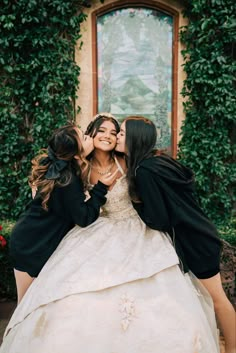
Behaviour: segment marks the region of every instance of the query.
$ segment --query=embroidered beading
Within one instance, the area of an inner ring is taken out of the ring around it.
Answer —
[[[134,319],[135,313],[134,297],[130,297],[126,294],[124,294],[121,296],[121,300],[119,306],[119,311],[120,311],[122,315],[121,324],[122,329],[125,331],[127,330],[130,324],[130,322]]]
[[[201,353],[202,351],[202,347],[203,349],[200,336],[199,334],[195,337],[194,346],[194,353]]]
[[[123,219],[137,214],[132,205],[128,192],[128,186],[126,178],[126,176],[123,176],[117,181],[112,190],[108,191],[106,204],[103,206],[102,211],[102,216],[114,219]]]

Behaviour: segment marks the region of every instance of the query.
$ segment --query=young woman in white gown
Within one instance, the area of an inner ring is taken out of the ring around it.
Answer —
[[[67,234],[26,293],[12,317],[6,330],[0,353],[219,353],[214,313],[212,309],[210,297],[194,286],[189,278],[183,275],[179,267],[179,261],[174,248],[165,233],[149,229],[138,216],[132,205],[128,193],[124,160],[113,155],[118,127],[116,121],[107,115],[99,115],[89,127],[89,131],[94,138],[95,150],[90,161],[91,165],[89,180],[90,184],[95,184],[99,175],[112,173],[117,169],[117,180],[107,193],[107,200],[102,213],[97,221],[85,228],[75,227]],[[207,315],[201,303],[203,298],[206,305]]]

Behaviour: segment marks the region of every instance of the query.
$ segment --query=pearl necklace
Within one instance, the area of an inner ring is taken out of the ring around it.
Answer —
[[[114,160],[112,160],[112,162],[109,166],[105,171],[101,171],[99,168],[95,167],[94,167],[92,163],[90,163],[91,168],[95,170],[96,170],[96,171],[98,174],[103,176],[104,175],[109,174],[112,169],[114,165]]]

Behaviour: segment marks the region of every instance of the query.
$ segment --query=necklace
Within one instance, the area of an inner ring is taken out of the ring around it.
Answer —
[[[100,175],[104,175],[109,174],[112,169],[112,168],[114,164],[114,159],[113,159],[111,164],[110,164],[106,170],[103,170],[103,171],[96,167],[95,168],[91,162],[90,164],[92,169],[96,170],[96,172]]]

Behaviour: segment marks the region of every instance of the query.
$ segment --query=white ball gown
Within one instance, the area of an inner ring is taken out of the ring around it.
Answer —
[[[196,287],[188,276],[182,274],[179,268],[177,255],[167,236],[163,233],[147,228],[138,216],[129,199],[125,175],[123,175],[108,194],[104,211],[96,222],[86,228],[74,227],[66,236],[32,284],[14,313],[6,330],[0,353],[218,353],[219,349],[215,318],[210,297],[200,287]]]

